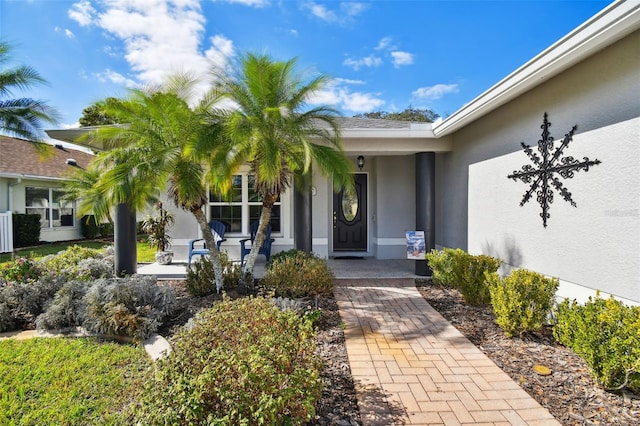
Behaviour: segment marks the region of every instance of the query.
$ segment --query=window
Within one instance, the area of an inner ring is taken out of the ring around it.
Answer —
[[[255,176],[247,174],[234,175],[233,182],[233,186],[230,197],[224,199],[210,192],[209,198],[210,220],[218,220],[224,223],[227,227],[227,233],[235,233],[241,235],[249,235],[249,224],[259,220],[261,211],[262,204],[259,194],[254,191]],[[281,202],[279,198],[273,207],[271,217],[272,233],[281,233]]]
[[[26,214],[39,214],[41,218],[40,220],[42,228],[61,227],[74,225],[74,209],[73,202],[62,200],[64,193],[62,190],[50,188],[40,188],[26,187]]]

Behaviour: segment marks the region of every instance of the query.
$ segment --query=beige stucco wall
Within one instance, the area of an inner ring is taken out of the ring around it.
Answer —
[[[437,222],[436,243],[441,246],[461,248],[500,256],[515,266],[527,267],[564,280],[563,291],[569,296],[578,295],[581,289],[599,289],[630,300],[640,301],[640,246],[639,219],[640,131],[640,32],[636,32],[454,134],[454,151],[437,157]],[[540,136],[542,119],[545,112],[549,113],[550,131],[557,141],[576,124],[578,129],[566,154],[580,159],[584,156],[601,160],[602,164],[564,181],[578,207],[572,208],[555,192],[547,229],[543,228],[539,205],[534,198],[522,208],[518,206],[528,185],[507,179],[507,175],[530,162],[519,145],[521,141],[535,147]]]

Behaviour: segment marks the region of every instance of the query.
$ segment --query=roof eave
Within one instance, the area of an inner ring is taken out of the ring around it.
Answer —
[[[433,125],[433,133],[438,137],[450,134],[467,125],[539,85],[602,49],[640,28],[640,2],[621,0],[613,3],[512,73],[441,122]]]
[[[34,175],[14,173],[0,173],[0,178],[19,179],[29,180],[52,181],[58,181],[62,182],[74,180],[70,178],[56,177],[38,175]]]
[[[57,129],[45,130],[45,131],[49,137],[56,140],[70,143],[97,151],[105,151],[104,145],[100,142],[97,142],[88,138],[82,141],[78,141],[78,139],[85,134],[107,126],[87,126],[87,127],[63,129]],[[107,125],[111,127],[115,125]]]
[[[430,127],[401,129],[391,129],[369,128],[365,129],[345,128],[341,130],[340,135],[343,140],[358,138],[386,139],[390,138],[413,139],[427,138],[431,139],[435,138],[434,132],[432,130],[430,125]]]

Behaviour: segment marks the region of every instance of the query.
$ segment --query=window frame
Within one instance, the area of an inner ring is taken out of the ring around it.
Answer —
[[[250,190],[249,183],[251,174],[247,171],[240,171],[233,177],[240,176],[241,182],[240,201],[211,201],[211,192],[209,195],[207,206],[207,217],[211,220],[219,220],[212,216],[212,207],[229,206],[240,206],[241,210],[240,218],[241,226],[241,231],[227,231],[224,236],[235,237],[241,237],[250,235],[250,225],[251,221],[250,214],[250,208],[254,206],[262,206],[262,201],[249,201]],[[283,237],[284,221],[284,212],[283,193],[274,205],[274,209],[277,205],[280,210],[280,230],[271,232],[273,237]]]
[[[30,214],[39,214],[37,211],[44,211],[44,215],[40,214],[41,217],[40,224],[42,229],[74,228],[76,224],[75,214],[76,208],[74,201],[68,201],[63,204],[59,200],[63,192],[62,188],[31,186],[25,186],[25,213]],[[47,198],[39,198],[47,201],[44,206],[40,206],[28,205],[29,196],[27,194],[30,190],[43,191],[47,191]],[[67,225],[62,224],[62,216],[71,216],[71,224]],[[60,193],[57,198],[58,202],[54,204],[54,192]],[[66,210],[71,210],[71,214],[60,214]],[[59,225],[55,225],[55,222],[59,222]],[[57,219],[53,218],[57,215]]]

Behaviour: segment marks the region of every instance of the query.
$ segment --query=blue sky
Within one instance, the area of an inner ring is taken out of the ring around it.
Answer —
[[[46,101],[61,112],[62,117],[59,127],[76,127],[84,108],[105,97],[125,95],[126,88],[159,83],[169,74],[179,71],[205,73],[212,65],[228,65],[236,55],[249,51],[268,54],[276,59],[287,60],[297,56],[300,70],[317,71],[332,76],[332,82],[314,101],[333,105],[346,116],[372,111],[400,111],[410,105],[416,108],[429,108],[443,116],[450,115],[608,5],[611,1],[364,1],[360,2],[261,0],[0,0],[0,38],[13,45],[13,64],[31,64],[48,82],[48,86],[35,86],[24,95]]]

